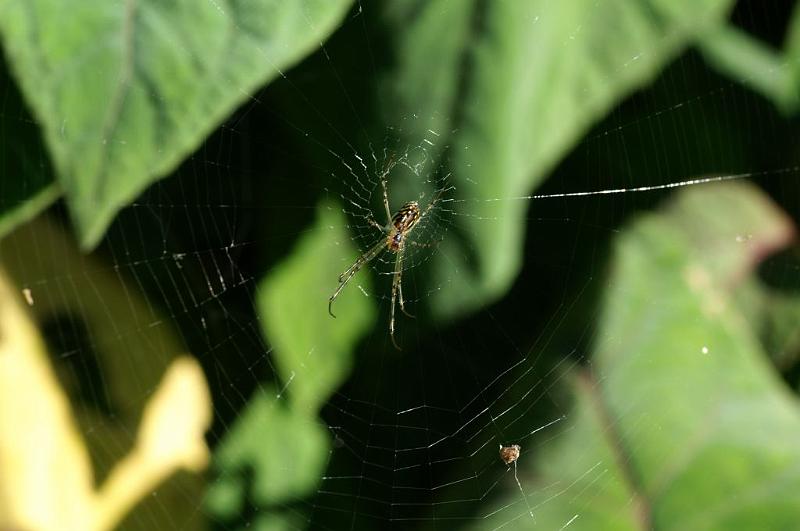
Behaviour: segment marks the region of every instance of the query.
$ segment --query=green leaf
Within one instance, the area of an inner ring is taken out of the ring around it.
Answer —
[[[4,93],[0,99],[0,144],[6,149],[0,150],[0,238],[4,237],[21,224],[29,220],[52,203],[60,195],[60,190],[54,182],[46,151],[41,141],[38,129],[23,105],[21,96],[7,76],[4,66],[0,60],[0,89]]]
[[[405,129],[410,142],[419,142],[429,127],[440,135],[440,145],[450,145],[446,156],[461,204],[457,202],[460,238],[449,237],[434,264],[432,285],[451,284],[432,303],[439,315],[454,315],[498,297],[507,289],[520,268],[524,221],[530,201],[480,201],[493,198],[509,198],[529,194],[593,124],[609,112],[622,98],[651,81],[672,58],[723,19],[732,3],[728,0],[647,0],[577,1],[481,2],[476,0],[428,0],[391,5],[386,16],[393,28],[398,66],[386,83],[395,88],[393,108],[386,111],[390,121],[396,123],[409,116],[423,116]]]
[[[732,295],[738,283],[744,281],[759,258],[788,242],[793,232],[789,220],[753,188],[739,183],[688,189],[663,213],[642,217],[617,241],[603,316],[599,326],[592,374],[578,377],[576,410],[571,416],[571,428],[549,442],[534,467],[521,461],[520,480],[539,527],[556,530],[574,518],[569,529],[788,529],[796,526],[800,494],[800,408],[771,366],[750,323],[744,318]],[[516,518],[514,528],[530,527],[529,512],[518,489],[510,485],[501,509],[486,523],[487,527]]]
[[[731,25],[722,25],[702,38],[700,48],[707,61],[720,71],[768,98],[780,109],[787,114],[795,112],[800,104],[800,95],[798,77],[800,54],[795,50],[788,50],[784,53],[772,49],[766,44]]]
[[[373,302],[358,289],[359,284],[370,292],[370,278],[366,269],[353,279],[335,302],[334,311],[338,318],[331,317],[328,312],[328,299],[337,286],[336,279],[358,258],[358,250],[354,248],[346,228],[346,219],[339,208],[326,202],[318,210],[318,218],[314,230],[301,240],[288,259],[280,264],[259,284],[257,300],[265,335],[273,348],[276,366],[292,403],[301,411],[314,414],[349,374],[352,364],[353,350],[358,339],[374,325],[376,313]]]
[[[235,107],[247,100],[252,92],[315,49],[338,24],[352,0],[239,0],[227,2],[132,0],[113,2],[94,0],[77,3],[66,0],[8,0],[0,4],[0,28],[6,55],[23,93],[43,131],[57,175],[84,246],[95,245],[118,210],[134,199],[148,184],[172,171]]]
[[[795,4],[782,50],[776,50],[731,24],[721,25],[706,34],[700,41],[700,49],[710,64],[720,71],[772,101],[785,115],[794,114],[800,107],[800,4]]]
[[[358,285],[370,290],[370,278],[366,270],[353,280],[336,301],[337,320],[328,314],[328,299],[337,286],[336,279],[359,256],[346,229],[346,219],[339,206],[324,202],[318,209],[318,219],[285,261],[276,266],[258,285],[257,304],[273,359],[282,383],[281,391],[268,386],[259,390],[222,443],[215,457],[220,476],[209,492],[208,508],[220,518],[230,518],[240,513],[244,500],[249,499],[264,509],[311,493],[317,484],[327,461],[330,445],[324,426],[317,417],[319,409],[349,374],[356,342],[375,324],[376,311],[372,300],[359,291]],[[271,515],[264,520],[277,525]]]
[[[251,399],[247,408],[227,435],[215,454],[215,465],[222,473],[208,490],[207,507],[218,517],[229,518],[241,513],[246,498],[261,508],[277,505],[308,494],[315,488],[319,481],[327,459],[329,448],[327,429],[315,418],[287,408],[285,402],[276,398],[278,394],[274,388],[266,387],[261,389]]]

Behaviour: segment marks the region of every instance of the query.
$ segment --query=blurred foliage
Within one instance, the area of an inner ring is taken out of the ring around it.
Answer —
[[[800,321],[800,295],[793,293],[787,293],[770,287],[761,282],[753,282],[748,285],[749,289],[742,289],[740,296],[744,301],[739,305],[744,308],[749,322],[757,323],[764,349],[773,360],[777,368],[783,372],[796,365],[800,359],[800,329],[797,325]]]
[[[177,470],[183,469],[196,472],[204,469],[210,456],[203,436],[211,421],[211,404],[203,373],[198,364],[190,357],[178,358],[170,366],[160,385],[146,404],[134,446],[124,457],[114,464],[106,479],[96,489],[89,455],[74,420],[68,400],[59,385],[47,358],[45,346],[36,329],[24,310],[22,293],[16,292],[3,273],[0,277],[0,338],[0,474],[0,527],[7,529],[101,531],[115,529],[131,508]]]
[[[76,413],[101,476],[108,472],[123,452],[107,441],[131,443],[135,418],[154,385],[186,342],[215,375],[214,475],[204,506],[219,525],[296,528],[308,525],[306,499],[313,494],[333,457],[325,406],[351,375],[358,389],[388,375],[380,390],[390,395],[418,393],[402,360],[374,355],[388,344],[386,321],[369,293],[374,279],[364,272],[339,297],[332,320],[325,305],[340,273],[358,256],[339,206],[326,196],[337,184],[328,145],[350,156],[361,135],[400,134],[400,144],[417,145],[431,128],[442,140],[431,148],[430,172],[452,173],[459,221],[425,270],[433,323],[446,332],[430,343],[425,319],[403,321],[410,337],[423,337],[401,354],[408,361],[423,360],[429,374],[457,374],[451,349],[477,373],[493,374],[516,353],[526,351],[545,323],[558,323],[542,350],[563,361],[570,352],[594,352],[592,367],[571,375],[575,410],[568,429],[539,452],[523,446],[520,475],[537,526],[616,529],[650,525],[681,528],[753,528],[754,520],[789,526],[797,479],[787,463],[796,458],[797,406],[766,362],[770,354],[786,376],[797,365],[799,298],[759,282],[752,267],[790,237],[790,224],[757,191],[741,185],[690,189],[664,210],[629,224],[615,241],[610,281],[597,271],[609,239],[629,211],[610,200],[595,215],[605,229],[579,241],[566,227],[537,229],[531,201],[484,201],[532,194],[553,174],[557,192],[668,182],[713,172],[796,167],[796,124],[768,114],[772,105],[787,116],[798,109],[800,16],[793,16],[782,51],[732,22],[733,0],[580,0],[560,1],[414,0],[356,4],[348,25],[348,0],[119,3],[9,0],[0,3],[0,35],[9,69],[21,89],[9,88],[0,108],[0,235],[3,265],[35,301],[32,310],[43,327],[85,329],[80,350],[98,356],[97,382],[73,381],[63,359],[55,364],[73,399],[92,403]],[[691,46],[717,71],[768,99],[749,100],[744,90],[724,89],[752,107],[701,105],[723,82],[707,82],[708,72],[677,84],[670,64],[678,57],[692,65]],[[530,527],[521,491],[512,488],[474,512],[496,515],[479,526]],[[200,526],[197,476],[178,488],[187,495],[147,511],[183,525]],[[594,126],[605,132],[663,115],[668,108],[673,137],[663,134],[661,122],[595,152],[581,142]],[[62,207],[21,226],[62,194],[83,249],[104,242],[98,254],[82,257],[62,230]],[[190,154],[202,145],[233,155],[216,179],[201,173]],[[432,491],[413,517],[447,517],[448,505]],[[290,132],[300,137],[279,157],[265,148]],[[503,331],[492,335],[477,309],[490,305]],[[456,396],[475,396],[477,381],[458,380]],[[367,38],[369,61],[346,61]],[[569,219],[569,214],[536,204],[538,215]],[[220,268],[218,257],[237,263],[249,277]],[[467,477],[475,471],[455,462],[450,477]],[[542,423],[538,407],[525,418],[527,430]],[[247,101],[253,102],[226,127],[225,117]],[[259,323],[261,338],[253,340],[242,323]],[[512,405],[521,391],[511,387],[502,399]],[[331,95],[330,86],[342,87],[347,105]],[[165,323],[167,315],[179,326],[180,341]],[[602,300],[602,320],[595,320],[594,298]],[[763,139],[764,121],[779,139]],[[720,499],[732,492],[740,494],[735,505]],[[286,79],[280,74],[310,54]],[[582,210],[580,230],[594,224]],[[264,115],[279,108],[281,124]],[[428,383],[426,399],[443,386]],[[174,248],[193,252],[193,264]],[[213,206],[241,206],[220,214]]]
[[[508,198],[528,195],[599,118],[632,91],[652,81],[666,63],[687,46],[721,22],[732,4],[731,0],[660,0],[568,1],[488,2],[457,0],[397,2],[388,10],[400,64],[386,82],[397,94],[390,122],[412,113],[429,117],[407,134],[413,139],[422,137],[427,127],[439,132],[450,145],[449,160],[459,198]],[[527,201],[464,203],[467,214],[460,238],[451,236],[443,245],[448,258],[435,261],[432,286],[447,281],[452,287],[433,299],[434,311],[441,316],[454,316],[493,300],[505,293],[520,270]],[[431,58],[431,48],[440,51]]]
[[[326,304],[319,304],[329,296],[327,279],[336,277],[359,256],[356,249],[349,245],[342,212],[329,204],[319,206],[315,229],[299,241],[290,258],[265,277],[258,287],[258,304],[263,320],[264,332],[274,346],[274,363],[284,386],[280,391],[268,386],[258,389],[237,423],[226,436],[218,449],[216,463],[222,476],[211,486],[208,506],[216,517],[224,521],[239,517],[248,502],[259,509],[265,522],[271,522],[277,515],[264,510],[313,493],[323,473],[330,447],[327,433],[316,418],[320,409],[349,374],[356,341],[376,323],[372,300],[355,289],[344,291],[336,301],[335,310],[340,319],[331,319]],[[279,400],[284,392],[288,394],[289,401]],[[370,289],[368,277],[360,282]]]
[[[783,51],[776,51],[770,45],[752,37],[746,32],[729,24],[718,25],[701,39],[699,45],[702,52],[708,57],[710,64],[768,98],[786,114],[796,112],[800,103],[800,92],[798,88],[800,77],[800,9],[796,6],[788,29]]]
[[[366,276],[353,281],[352,289],[344,291],[336,300],[331,310],[342,318],[334,321],[329,314],[327,305],[318,303],[330,296],[330,278],[336,278],[358,258],[359,254],[348,238],[344,216],[334,204],[323,204],[318,207],[318,218],[315,224],[316,229],[300,241],[290,257],[269,273],[258,286],[258,307],[263,319],[264,335],[269,337],[274,349],[278,374],[287,386],[291,385],[289,399],[292,407],[309,414],[317,414],[332,393],[343,383],[351,371],[354,346],[362,335],[374,327],[376,319],[373,301],[355,287],[359,285],[368,292],[372,290],[370,278]]]
[[[77,444],[69,433],[74,422],[80,431],[81,455],[56,460],[77,463],[93,489],[94,478],[106,478],[129,454],[131,447],[135,444],[143,410],[150,407],[153,390],[186,350],[171,322],[153,308],[143,296],[115,272],[94,257],[82,255],[73,238],[48,216],[42,216],[20,228],[0,242],[0,253],[5,271],[19,289],[8,297],[10,308],[23,294],[28,304],[28,311],[45,332],[58,325],[68,330],[82,331],[66,342],[63,333],[49,334],[47,352],[63,391],[53,389],[45,349],[38,347],[23,349],[31,357],[19,360],[38,364],[38,384],[20,381],[11,370],[5,372],[13,386],[3,386],[8,398],[3,400],[17,415],[29,416],[40,398],[46,406],[61,411],[62,427],[40,423],[41,428],[56,429],[58,437],[45,437],[55,443],[63,437],[73,447]],[[203,528],[192,504],[187,502],[186,495],[200,496],[204,482],[198,474],[179,474],[158,487],[158,499],[147,496],[122,529],[151,529],[153,525],[166,528],[177,518],[197,528]],[[29,492],[15,482],[21,498],[46,508],[51,504],[31,493],[42,487],[32,471],[43,456],[37,451],[25,474],[31,478],[33,491]],[[180,413],[181,417],[202,419],[211,408],[198,386],[186,396],[198,401]],[[0,433],[4,443],[14,431],[25,438],[26,449],[40,447],[33,431],[5,425]],[[60,486],[57,470],[42,470],[46,475],[38,479],[68,493],[73,487]],[[63,394],[69,394],[73,408],[71,413]],[[81,465],[84,453],[94,466]],[[77,482],[79,477],[75,474],[62,480]],[[173,418],[169,424],[181,435]],[[76,522],[76,529],[87,529]],[[52,513],[56,523],[60,514]]]
[[[641,216],[616,239],[592,367],[573,378],[577,409],[563,435],[541,450],[534,463],[521,462],[523,480],[537,525],[556,530],[577,515],[570,529],[788,529],[795,525],[800,504],[800,447],[793,443],[800,437],[800,409],[768,362],[753,325],[744,317],[734,294],[763,257],[790,242],[794,235],[791,222],[754,188],[740,184],[691,188],[683,192],[661,213]],[[519,491],[509,487],[492,519],[477,527],[490,529],[516,517],[510,528],[530,529],[527,515],[516,518],[524,501]]]
[[[213,515],[221,522],[235,523],[255,507],[266,521],[273,520],[282,505],[314,493],[323,473],[330,447],[327,433],[315,417],[288,407],[274,388],[266,386],[252,397],[245,411],[220,446],[216,454],[216,464],[220,472],[219,478],[209,489],[207,505]]]
[[[10,66],[40,126],[83,246],[94,247],[120,208],[134,200],[149,183],[173,170],[233,109],[247,100],[252,92],[315,49],[321,39],[332,31],[349,6],[350,0],[306,0],[290,2],[279,0],[237,1],[223,6],[215,2],[123,2],[89,1],[78,4],[64,0],[6,1],[0,4],[0,34]]]

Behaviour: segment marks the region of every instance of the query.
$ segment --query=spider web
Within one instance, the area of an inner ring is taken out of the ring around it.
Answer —
[[[528,499],[542,487],[527,464],[542,447],[565,436],[572,405],[564,390],[566,375],[587,362],[590,345],[598,341],[592,292],[602,281],[605,247],[624,219],[668,196],[672,189],[718,180],[761,179],[780,191],[783,178],[797,177],[793,159],[722,165],[737,147],[721,144],[716,125],[705,121],[694,125],[708,140],[702,147],[690,142],[696,136],[678,128],[710,106],[724,117],[740,106],[753,106],[756,121],[745,139],[766,146],[783,135],[784,128],[761,100],[733,82],[714,76],[690,53],[667,70],[650,93],[634,98],[595,128],[534,195],[481,199],[458,196],[438,130],[410,145],[404,143],[406,123],[368,132],[355,88],[341,84],[328,104],[315,98],[318,80],[302,77],[322,65],[338,79],[352,61],[333,40],[311,59],[250,101],[170,178],[154,185],[119,215],[99,251],[60,272],[44,264],[71,245],[69,222],[59,205],[46,214],[48,237],[41,227],[4,246],[3,255],[21,288],[29,291],[35,306],[56,308],[43,324],[55,362],[78,410],[87,412],[81,426],[98,452],[115,456],[128,445],[130,433],[106,432],[117,411],[112,381],[103,371],[102,348],[124,353],[131,393],[139,404],[153,392],[147,364],[163,365],[128,346],[136,338],[158,350],[152,331],[171,326],[203,365],[214,395],[215,424],[208,438],[213,447],[225,439],[255,392],[275,388],[282,403],[297,382],[280,380],[272,349],[254,309],[257,280],[274,271],[309,229],[320,196],[336,200],[344,212],[348,243],[363,253],[383,236],[370,221],[386,224],[380,176],[386,169],[392,215],[406,200],[418,200],[422,208],[441,197],[415,229],[404,259],[405,300],[423,304],[431,291],[424,266],[471,213],[469,205],[524,200],[529,206],[524,268],[504,300],[454,324],[403,320],[409,329],[402,354],[387,348],[386,312],[395,257],[387,252],[369,266],[382,282],[360,290],[381,307],[381,318],[360,347],[351,375],[325,405],[317,421],[334,442],[314,491],[276,503],[268,513],[252,506],[229,519],[212,512],[194,489],[179,482],[160,489],[124,523],[130,529],[149,529],[169,513],[174,529],[235,529],[264,524],[263,515],[285,529],[481,529],[485,527],[536,528],[538,507]],[[74,294],[105,290],[106,276],[123,278],[129,289],[119,304],[145,307],[105,336],[80,324],[91,312],[59,313]],[[364,47],[355,65],[375,76],[365,6],[357,5],[344,22],[343,31],[362,36]],[[544,504],[569,496],[577,510],[562,526],[576,525],[592,493],[560,484]],[[626,171],[634,150],[651,159],[644,180]],[[500,462],[498,446],[520,444],[521,456],[513,467]],[[34,125],[26,115],[0,107],[20,128]],[[335,286],[335,278],[328,286],[313,286],[323,307]],[[585,468],[586,479],[602,477],[603,463]],[[668,143],[682,146],[676,159],[661,146]],[[319,343],[308,356],[310,365],[326,347]],[[705,76],[700,86],[687,82],[690,76]],[[279,459],[293,459],[291,444]],[[212,487],[226,472],[208,478]],[[744,20],[757,21],[751,11]]]
[[[403,271],[419,266],[432,256],[445,236],[455,213],[446,207],[455,188],[443,163],[435,164],[435,156],[428,150],[436,150],[439,133],[429,129],[425,138],[416,146],[401,145],[404,135],[401,128],[390,128],[384,140],[384,146],[376,153],[370,153],[371,167],[366,165],[362,157],[355,154],[362,175],[346,162],[341,161],[348,174],[344,190],[340,195],[343,205],[343,211],[351,221],[347,227],[354,237],[360,250],[367,251],[378,241],[387,237],[386,230],[379,231],[375,225],[387,226],[390,222],[385,212],[381,179],[385,179],[389,201],[389,210],[392,216],[406,201],[398,201],[394,192],[395,188],[404,193],[403,197],[417,201],[423,214],[418,222],[408,234],[404,248],[402,266]],[[395,257],[393,253],[384,253],[376,259],[373,269],[384,275],[394,275]]]

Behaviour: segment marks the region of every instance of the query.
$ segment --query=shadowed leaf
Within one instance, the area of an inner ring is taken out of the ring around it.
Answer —
[[[440,133],[440,145],[450,145],[447,155],[457,196],[467,201],[453,204],[459,214],[461,239],[452,235],[443,243],[441,257],[434,259],[432,286],[447,282],[451,287],[434,297],[433,307],[440,315],[453,316],[501,295],[509,286],[520,267],[523,232],[528,201],[480,201],[528,195],[589,128],[625,96],[650,82],[671,59],[722,20],[732,3],[728,0],[565,1],[493,2],[474,0],[438,0],[392,4],[387,10],[387,20],[396,29],[394,36],[399,65],[387,80],[401,103],[386,112],[393,122],[414,114],[423,117],[407,134],[418,142],[429,128]],[[437,54],[428,53],[436,45]]]

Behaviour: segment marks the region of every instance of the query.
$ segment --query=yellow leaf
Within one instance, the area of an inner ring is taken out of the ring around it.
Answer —
[[[100,531],[113,528],[135,504],[165,479],[179,469],[198,471],[205,467],[209,457],[203,435],[211,423],[211,401],[201,368],[192,358],[182,357],[173,361],[155,393],[146,405],[136,443],[132,451],[117,463],[99,490],[94,491],[92,470],[87,450],[75,424],[67,398],[57,381],[47,358],[44,343],[26,313],[19,293],[11,287],[4,273],[0,270],[0,528],[50,531],[93,530]]]
[[[16,291],[9,284],[4,273],[0,271],[0,529],[60,530],[87,530],[92,504],[92,474],[88,455],[73,420],[67,399],[55,378],[47,358],[44,345],[35,328],[23,310]]]

